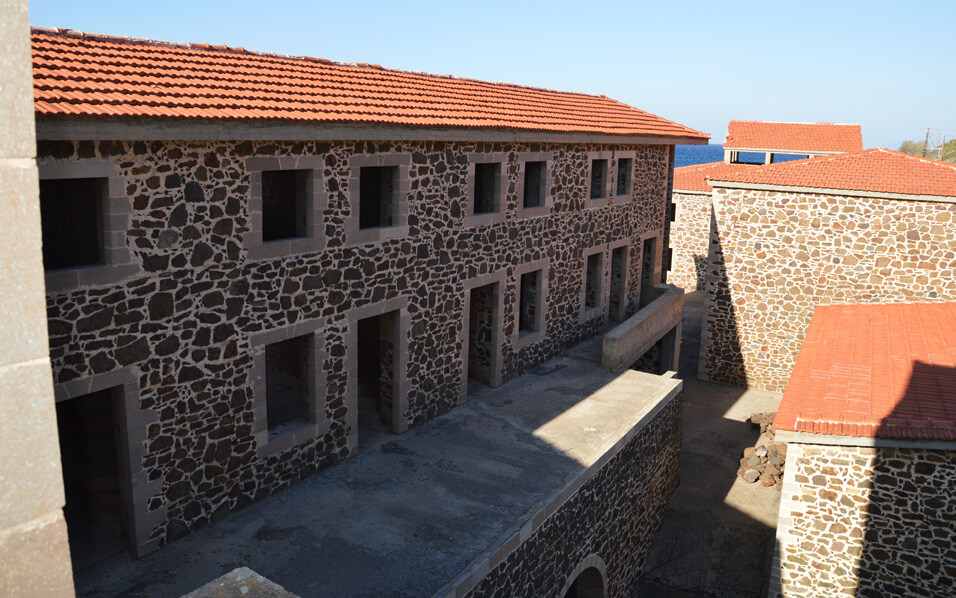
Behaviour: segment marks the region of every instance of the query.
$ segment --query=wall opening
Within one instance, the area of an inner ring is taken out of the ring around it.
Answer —
[[[262,172],[261,180],[262,190],[262,232],[263,242],[292,238],[307,237],[307,188],[310,172],[305,170],[276,170]]]
[[[654,287],[654,275],[656,263],[656,237],[644,240],[643,244],[641,278],[640,307],[644,307],[654,300],[653,285]]]
[[[76,179],[49,179],[40,181],[40,198],[43,263],[45,270],[52,270],[96,265],[104,263],[103,222],[103,200],[106,184],[105,179],[91,178]]]
[[[604,581],[603,577],[598,569],[594,567],[588,567],[574,580],[564,595],[564,598],[605,598]]]
[[[499,198],[501,163],[476,163],[473,194],[473,213],[478,214],[499,212],[500,196]]]
[[[633,159],[629,158],[622,158],[617,161],[616,195],[621,196],[630,195],[631,191],[631,180],[633,169]]]
[[[499,287],[498,283],[494,283],[474,288],[470,292],[468,350],[468,376],[470,380],[475,380],[487,385],[492,385],[492,378],[495,366],[496,341],[495,337],[498,315],[497,310]]]
[[[121,470],[119,460],[119,426],[115,404],[121,392],[121,388],[112,388],[58,402],[56,406],[57,422],[66,501],[64,510],[74,570],[82,569],[128,549],[128,527],[121,490],[125,485],[121,480]]]
[[[398,341],[398,310],[357,321],[357,382],[358,404],[358,434],[360,443],[392,429],[393,407],[395,396],[398,349],[396,345]]]
[[[363,229],[394,226],[396,219],[395,212],[398,166],[381,166],[377,167],[360,167],[359,228]]]
[[[523,194],[523,207],[528,208],[543,207],[545,204],[546,190],[546,183],[545,178],[548,164],[544,161],[530,161],[525,163],[525,174]]]
[[[627,296],[626,298],[627,262],[627,247],[623,246],[611,250],[611,262],[609,304],[609,316],[611,320],[618,321],[625,320]]]
[[[585,309],[592,309],[600,306],[602,290],[601,286],[603,265],[603,253],[595,253],[587,257],[585,273],[585,288],[584,303]]]
[[[590,199],[603,199],[606,195],[606,187],[608,162],[607,159],[596,159],[591,161],[590,197]]]
[[[538,315],[541,309],[541,289],[542,270],[535,270],[521,275],[519,285],[519,335],[537,333],[540,328]]]
[[[270,439],[283,433],[288,424],[300,423],[308,420],[308,412],[307,403],[310,392],[309,383],[309,336],[302,336],[267,345],[265,349],[267,400],[267,425]]]

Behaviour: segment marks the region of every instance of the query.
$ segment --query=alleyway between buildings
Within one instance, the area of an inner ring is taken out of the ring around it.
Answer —
[[[640,598],[671,598],[712,597],[756,598],[763,595],[773,546],[780,496],[779,485],[767,488],[736,478],[738,463],[744,449],[757,441],[759,431],[746,421],[751,413],[776,411],[781,395],[698,381],[697,370],[704,292],[698,291],[685,295],[681,365],[679,376],[684,382],[684,431],[680,486],[669,502],[663,523],[656,537],[639,594]]]

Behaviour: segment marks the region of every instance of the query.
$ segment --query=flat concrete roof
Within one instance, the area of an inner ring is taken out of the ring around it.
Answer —
[[[599,367],[602,336],[597,337],[497,389],[483,388],[470,394],[468,403],[401,436],[383,435],[361,444],[359,454],[229,516],[138,561],[122,554],[76,574],[77,595],[181,596],[239,567],[248,567],[294,594],[348,596],[427,596],[448,591],[473,576],[484,560],[495,555],[514,531],[530,525],[535,514],[549,511],[601,465],[588,468],[614,452],[682,388],[679,380],[628,370],[616,375]]]

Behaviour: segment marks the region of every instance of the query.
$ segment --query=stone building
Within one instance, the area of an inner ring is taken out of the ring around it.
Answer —
[[[185,45],[34,29],[33,66],[48,322],[66,492],[66,513],[75,565],[82,568],[118,550],[141,556],[380,442],[383,434],[398,434],[448,412],[482,389],[500,386],[648,306],[673,302],[661,282],[675,143],[706,143],[706,135],[601,96],[547,90],[195,44]],[[663,430],[625,437],[580,479],[594,475],[620,450],[644,454],[643,466],[627,475],[661,477],[646,505],[652,526],[676,480],[680,409],[663,407],[679,393],[679,382],[662,378],[650,386],[660,401],[653,424]],[[608,543],[610,530],[628,528],[644,507],[636,504],[617,521],[576,523]],[[641,562],[608,564],[612,594],[623,592]],[[582,560],[551,572],[561,583]],[[679,332],[679,316],[661,331]],[[505,567],[498,574],[528,574]]]
[[[710,243],[711,207],[712,188],[707,177],[723,174],[742,172],[758,166],[751,164],[727,164],[722,161],[702,164],[675,168],[672,198],[674,217],[670,230],[671,258],[670,268],[667,274],[667,282],[689,291],[703,289],[705,269]]]
[[[699,379],[783,392],[816,305],[828,303],[875,303],[956,300],[956,166],[878,148],[864,151],[770,165],[739,173],[710,177],[714,217],[707,266],[705,315],[702,330]]]
[[[956,302],[818,306],[774,423],[777,439],[788,443],[777,536],[777,547],[770,587],[770,597],[893,596],[947,597],[956,594],[956,494],[956,326]]]
[[[857,124],[774,122],[760,121],[739,121],[731,120],[728,126],[728,132],[723,145],[725,154],[724,163],[745,163],[759,157],[758,163],[770,164],[784,156],[797,156],[801,158],[808,158],[863,150],[861,126]]]

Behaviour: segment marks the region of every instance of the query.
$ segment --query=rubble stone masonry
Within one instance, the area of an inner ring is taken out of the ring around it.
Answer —
[[[125,238],[137,270],[117,283],[60,290],[48,288],[47,301],[51,360],[57,385],[131,369],[138,380],[138,422],[145,422],[145,450],[134,482],[156,484],[146,499],[149,515],[143,551],[153,549],[232,510],[284,488],[300,477],[348,458],[356,448],[349,418],[349,311],[373,304],[400,304],[408,323],[406,368],[399,376],[408,383],[400,418],[404,425],[417,425],[454,407],[462,396],[464,282],[505,272],[500,359],[503,380],[514,377],[599,331],[608,317],[580,321],[584,248],[630,239],[627,315],[638,310],[642,237],[664,230],[669,163],[668,146],[589,146],[423,142],[40,142],[41,173],[45,163],[105,159],[115,167],[129,201],[128,214],[113,215],[127,226]],[[265,455],[258,451],[253,386],[254,348],[250,338],[300,324],[324,340],[321,368],[325,381],[314,438]],[[255,157],[316,163],[320,244],[286,256],[250,255],[244,237],[254,224],[248,200],[256,191],[246,160]],[[407,166],[407,206],[398,206],[408,231],[370,243],[348,236],[354,178],[349,159],[373,160],[369,156],[399,156]],[[503,175],[507,177],[504,219],[490,224],[467,226],[469,154],[504,155]],[[516,349],[517,265],[546,260],[545,332],[540,339]],[[589,151],[624,152],[634,157],[633,193],[595,208],[588,198]],[[523,218],[519,214],[520,152],[546,152],[551,156],[550,213]]]
[[[706,277],[707,304],[703,323],[699,375],[701,379],[765,390],[783,391],[800,349],[816,305],[836,303],[876,303],[956,300],[956,203],[941,198],[938,202],[714,187],[713,199],[714,221],[711,226],[710,247]]]
[[[779,556],[772,574],[770,597],[818,597],[849,596],[867,597],[900,596],[947,597],[956,595],[956,496],[952,493],[956,482],[956,451],[907,448],[876,448],[789,443],[777,535]]]
[[[694,193],[675,190],[673,194],[673,204],[675,212],[675,219],[671,226],[671,241],[672,257],[671,268],[667,274],[667,282],[682,288],[689,292],[704,288],[705,265],[708,257],[711,210],[711,192]]]

